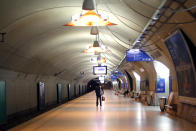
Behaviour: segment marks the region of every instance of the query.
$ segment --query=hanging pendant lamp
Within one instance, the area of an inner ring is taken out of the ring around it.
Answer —
[[[90,34],[93,35],[98,35],[99,32],[97,26],[93,26],[92,25]]]
[[[88,48],[83,51],[85,53],[95,53],[95,55],[99,55],[99,53],[103,52],[107,52],[108,50],[106,46],[102,45],[100,45],[98,41],[94,41],[93,45],[88,47]]]
[[[65,25],[66,26],[108,26],[117,25],[113,23],[109,21],[107,21],[109,20],[105,18],[98,14],[94,11],[92,10],[90,10],[84,14],[83,15],[72,18],[72,21]]]
[[[84,0],[83,3],[82,9],[85,10],[95,10],[94,4],[94,0]]]

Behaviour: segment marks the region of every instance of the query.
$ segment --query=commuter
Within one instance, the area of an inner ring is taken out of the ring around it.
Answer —
[[[101,86],[97,86],[95,87],[96,97],[96,106],[98,106],[98,101],[100,101],[100,106],[102,106],[102,96],[104,93],[104,91],[102,87]]]
[[[128,89],[122,94],[125,96],[127,96],[129,93]]]

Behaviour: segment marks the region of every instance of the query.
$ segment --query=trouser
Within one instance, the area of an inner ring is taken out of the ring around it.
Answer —
[[[98,106],[98,99],[100,102],[100,106],[102,106],[102,97],[101,96],[97,96],[96,102],[96,106]]]

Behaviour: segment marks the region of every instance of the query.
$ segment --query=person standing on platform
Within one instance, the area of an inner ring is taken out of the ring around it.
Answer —
[[[104,94],[104,90],[103,89],[100,85],[95,87],[96,97],[96,106],[98,106],[98,104],[100,101],[100,106],[102,106],[102,95]],[[98,101],[99,101],[99,102],[98,102]]]

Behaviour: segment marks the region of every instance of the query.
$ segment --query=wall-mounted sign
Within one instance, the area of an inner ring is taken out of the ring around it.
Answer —
[[[105,77],[103,76],[99,76],[99,80],[102,81],[106,80],[105,79]]]
[[[111,77],[110,75],[110,79],[115,80],[121,76],[125,76],[124,75],[121,71],[117,70],[115,70],[114,72],[113,70]]]
[[[160,78],[158,79],[157,80],[156,89],[156,93],[165,93],[165,79],[164,78]]]
[[[142,61],[152,61],[153,59],[145,52],[139,49],[129,49],[131,50],[127,50],[126,53],[126,60],[127,62]]]
[[[96,75],[107,75],[107,66],[93,66],[93,74]]]

